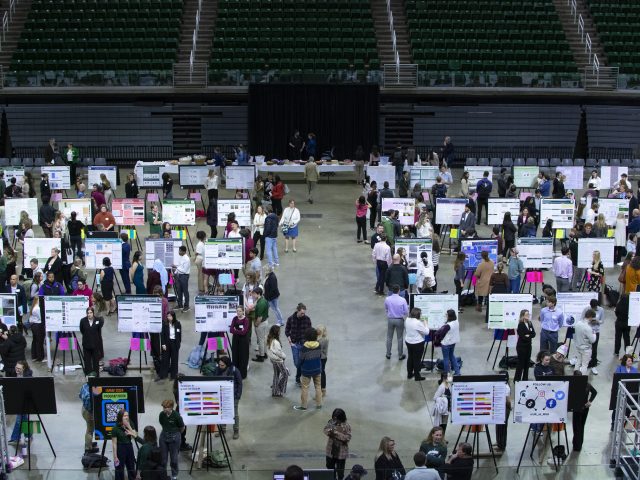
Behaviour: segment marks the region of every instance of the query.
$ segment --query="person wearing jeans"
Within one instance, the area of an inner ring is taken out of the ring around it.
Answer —
[[[508,261],[508,276],[510,287],[510,293],[520,293],[521,275],[525,273],[525,271],[522,260],[518,257],[519,251],[515,248],[511,248],[511,254]]]
[[[268,264],[271,267],[279,265],[279,260],[277,246],[277,242],[279,219],[270,206],[266,206],[267,215],[264,222],[264,231],[263,235],[265,239],[265,246]]]
[[[540,311],[541,330],[540,335],[540,350],[543,351],[555,352],[558,345],[558,331],[564,324],[564,314],[556,308],[557,301],[555,297],[547,297],[547,306]]]
[[[307,408],[309,387],[312,381],[314,385],[316,408],[318,409],[322,408],[321,373],[322,368],[321,359],[321,351],[320,344],[317,340],[317,330],[309,326],[304,332],[304,342],[301,346],[296,366],[301,371],[301,404],[293,407],[296,410],[306,410]]]
[[[447,322],[443,328],[449,327],[447,332],[441,342],[442,353],[443,357],[443,373],[446,374],[451,370],[451,366],[453,366],[454,374],[459,376],[460,372],[460,367],[455,357],[455,346],[460,340],[459,322],[455,311],[450,308],[447,312]]]
[[[373,248],[372,253],[372,259],[376,266],[376,280],[375,293],[380,295],[384,294],[385,279],[387,270],[392,261],[391,250],[390,246],[388,243],[386,234],[380,234],[380,239]]]
[[[391,287],[392,294],[386,298],[384,304],[387,316],[386,358],[390,360],[394,332],[396,333],[398,349],[398,359],[403,361],[406,357],[403,353],[404,320],[407,316],[409,311],[407,302],[403,296],[399,296],[400,288],[397,284]]]
[[[171,399],[167,399],[162,402],[162,411],[159,415],[159,422],[162,427],[159,444],[161,452],[163,469],[166,468],[167,462],[170,456],[170,462],[172,479],[177,479],[178,475],[178,461],[181,442],[181,432],[185,429],[185,425],[181,416],[174,408],[175,402]]]
[[[288,317],[285,328],[285,334],[288,340],[292,350],[292,355],[294,364],[296,367],[296,384],[301,385],[301,381],[300,354],[305,337],[305,332],[312,327],[311,320],[306,314],[306,306],[300,302],[296,308],[296,312],[289,317]],[[321,388],[319,383],[318,389]]]
[[[177,301],[178,308],[182,308],[183,313],[189,311],[189,288],[188,286],[191,266],[189,257],[187,254],[187,250],[185,246],[181,246],[179,249],[179,254],[178,263],[172,266],[174,270]]]
[[[281,326],[284,325],[283,317],[278,305],[280,295],[277,278],[271,266],[267,265],[264,269],[266,277],[264,283],[264,297],[267,301],[269,306],[274,312],[276,316],[276,324]]]

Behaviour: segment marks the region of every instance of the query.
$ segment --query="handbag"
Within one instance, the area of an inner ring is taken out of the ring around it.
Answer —
[[[289,222],[291,221],[294,211],[293,209],[292,211],[288,221],[284,223],[283,224],[281,228],[283,234],[285,235],[288,233],[290,226],[289,227]]]

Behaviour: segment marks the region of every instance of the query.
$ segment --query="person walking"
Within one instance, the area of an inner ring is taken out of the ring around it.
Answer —
[[[178,308],[184,313],[188,312],[190,310],[189,281],[191,264],[189,256],[187,254],[187,248],[184,246],[179,246],[179,256],[176,264],[172,265],[174,274],[176,291],[176,299]]]
[[[267,215],[264,222],[264,232],[266,252],[268,264],[271,267],[279,267],[279,262],[277,246],[278,227],[279,221],[278,217],[271,207],[267,205],[266,210]]]
[[[278,287],[278,282],[277,277],[272,267],[268,266],[264,267],[265,274],[264,289],[264,297],[267,301],[269,306],[274,312],[276,316],[276,323],[283,327],[284,323],[283,317],[278,305],[280,294]]]
[[[525,272],[524,266],[522,261],[519,257],[519,251],[515,248],[511,248],[511,254],[508,261],[508,276],[510,288],[510,293],[520,293],[521,277]]]
[[[288,370],[285,365],[286,355],[283,350],[279,339],[280,335],[280,325],[273,325],[270,329],[267,338],[267,355],[273,366],[273,377],[271,389],[272,393],[272,397],[282,397],[286,393],[289,374]]]
[[[266,339],[269,327],[268,326],[268,303],[263,295],[263,289],[260,287],[255,287],[251,294],[255,306],[254,309],[254,327],[256,334],[256,340],[258,352],[257,356],[251,361],[262,362],[267,358],[266,349]]]
[[[346,460],[349,456],[349,443],[351,439],[351,427],[347,420],[346,414],[342,408],[335,408],[330,419],[327,423],[322,432],[328,437],[325,450],[326,460],[326,468],[334,471],[334,478],[337,480],[343,480]]]
[[[408,305],[406,299],[399,295],[401,288],[397,285],[391,286],[391,294],[385,300],[384,304],[387,317],[386,357],[387,359],[391,359],[391,351],[394,332],[396,333],[397,343],[398,360],[403,361],[406,357],[403,353],[403,344],[404,320],[407,316],[409,312]]]
[[[593,332],[596,336],[596,339],[592,346],[592,352],[588,367],[593,375],[598,375],[597,366],[599,362],[597,356],[597,352],[600,336],[600,332],[601,328],[604,323],[604,309],[599,304],[598,300],[592,298],[590,302],[590,308],[596,313],[595,321],[591,322],[591,327]]]
[[[162,365],[160,374],[156,381],[165,380],[169,374],[172,381],[177,377],[179,360],[179,353],[182,337],[182,331],[181,324],[177,319],[174,311],[169,311],[166,316],[165,320],[162,325],[161,336]]]
[[[249,361],[250,334],[250,328],[249,321],[242,306],[238,306],[236,310],[236,315],[232,320],[230,327],[230,332],[232,335],[232,341],[231,350],[233,363],[240,371],[243,380],[246,378]]]
[[[517,360],[517,365],[514,378],[514,381],[528,381],[529,368],[532,350],[532,340],[537,335],[530,319],[530,314],[529,310],[521,310],[517,330],[517,334],[518,338],[516,346]]]
[[[323,399],[326,395],[326,387],[327,383],[326,374],[326,365],[328,357],[329,340],[327,334],[327,328],[323,325],[318,325],[318,327],[316,328],[318,336],[318,342],[320,343],[321,353],[321,362],[322,366],[321,377],[321,387]]]
[[[542,351],[555,352],[558,345],[558,331],[564,324],[564,316],[562,312],[556,308],[557,302],[556,297],[547,297],[547,306],[541,309],[539,319],[541,323],[540,342],[540,350]]]
[[[117,412],[115,425],[112,429],[111,433],[113,460],[115,471],[115,480],[124,480],[124,473],[126,467],[128,480],[134,480],[136,471],[135,466],[135,457],[132,442],[137,436],[135,426],[131,424],[128,410],[122,409]]]
[[[312,327],[311,320],[306,314],[306,305],[299,303],[296,307],[296,312],[294,313],[286,320],[285,333],[291,347],[293,363],[296,367],[296,384],[300,387],[301,370],[299,366],[299,357],[305,338],[305,331]]]
[[[313,192],[318,182],[319,176],[318,169],[317,165],[313,156],[310,156],[304,168],[304,178],[306,182],[308,189],[308,202],[313,205]]]
[[[162,409],[159,415],[159,422],[162,428],[159,441],[162,459],[162,468],[166,471],[167,463],[170,457],[171,476],[172,480],[177,480],[179,471],[179,454],[181,442],[181,433],[185,428],[184,422],[180,414],[174,409],[175,403],[173,399],[166,399],[161,403]]]
[[[456,312],[450,308],[447,312],[447,322],[443,328],[447,330],[445,335],[441,342],[441,346],[443,358],[443,372],[448,373],[453,368],[455,376],[460,374],[460,366],[455,356],[455,345],[460,342],[460,336],[459,323]]]
[[[294,405],[294,410],[307,410],[309,388],[312,381],[314,385],[316,409],[322,409],[321,374],[322,367],[321,364],[321,351],[320,344],[317,340],[317,332],[315,328],[311,327],[305,330],[304,335],[304,342],[301,347],[297,365],[301,373],[300,381],[301,385],[301,400],[300,405]]]
[[[81,319],[79,327],[82,337],[82,342],[85,372],[86,375],[92,375],[99,376],[100,366],[99,368],[100,347],[103,343],[101,333],[102,328],[104,325],[104,318],[95,316],[94,308],[90,307],[86,309],[86,316]]]
[[[413,378],[416,382],[426,379],[419,374],[422,367],[422,357],[425,346],[425,336],[429,334],[429,329],[427,325],[427,321],[421,319],[422,311],[418,308],[413,308],[405,322],[405,341],[408,353],[407,364],[407,379]]]
[[[588,365],[591,359],[592,351],[592,346],[596,339],[596,335],[593,331],[591,324],[596,322],[596,312],[589,308],[585,312],[583,317],[575,324],[574,341],[577,353],[577,357],[576,368],[584,375],[586,375],[588,370]]]

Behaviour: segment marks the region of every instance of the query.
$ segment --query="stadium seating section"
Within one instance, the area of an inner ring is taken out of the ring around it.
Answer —
[[[211,79],[217,78],[226,70],[238,70],[246,72],[278,69],[281,74],[295,73],[308,74],[331,72],[339,70],[357,70],[363,72],[370,69],[378,69],[379,65],[373,21],[369,0],[310,0],[300,1],[286,0],[282,1],[260,0],[220,0],[210,63]]]
[[[588,3],[599,34],[609,61],[610,66],[619,66],[621,74],[640,74],[640,51],[638,47],[640,43],[640,3],[636,0],[619,0],[615,2],[600,2],[592,1]]]
[[[93,76],[101,77],[105,75],[120,78],[130,75],[146,75],[170,80],[172,66],[176,59],[183,3],[179,0],[110,0],[106,2],[95,0],[34,0],[16,51],[13,56],[10,70],[14,71],[19,83],[25,78],[36,77],[53,81],[60,78],[76,83],[91,82]]]

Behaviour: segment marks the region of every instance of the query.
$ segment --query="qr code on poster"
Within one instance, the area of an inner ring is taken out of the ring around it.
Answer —
[[[112,423],[115,424],[117,420],[117,416],[119,411],[125,408],[124,404],[120,403],[106,403],[104,406],[104,411],[105,423],[110,424]]]

